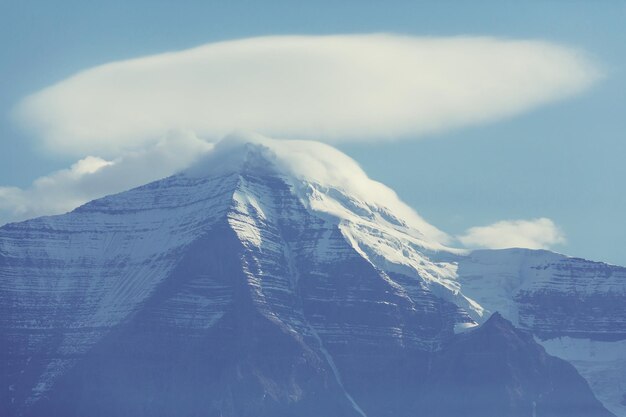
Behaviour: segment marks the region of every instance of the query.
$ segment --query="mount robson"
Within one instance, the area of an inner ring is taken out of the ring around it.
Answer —
[[[328,145],[304,141],[280,141],[253,135],[241,135],[222,140],[202,161],[176,175],[88,203],[69,213],[7,224],[0,228],[0,415],[32,417],[213,416],[246,417],[593,417],[626,416],[626,268],[567,256],[539,249],[470,250],[449,248],[442,232],[426,222],[385,186],[368,178],[353,160]]]

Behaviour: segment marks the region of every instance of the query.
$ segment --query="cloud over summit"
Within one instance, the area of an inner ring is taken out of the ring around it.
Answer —
[[[593,83],[599,75],[598,69],[578,51],[547,42],[508,40],[484,37],[460,37],[438,38],[375,34],[371,35],[306,36],[271,36],[207,44],[196,48],[106,64],[86,70],[25,98],[15,109],[16,119],[53,150],[83,156],[90,154],[116,155],[121,151],[141,147],[161,137],[171,129],[190,130],[202,137],[216,140],[235,129],[244,129],[272,136],[308,138],[329,142],[415,137],[457,127],[485,122],[519,113],[541,104],[580,92]]]

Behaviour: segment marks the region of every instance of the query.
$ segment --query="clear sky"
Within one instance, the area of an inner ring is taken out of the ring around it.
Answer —
[[[297,34],[340,34],[386,32],[420,36],[484,35],[502,38],[544,40],[585,50],[590,58],[604,69],[605,78],[580,94],[498,121],[426,135],[417,140],[342,143],[337,146],[359,162],[370,176],[390,186],[428,221],[450,234],[460,234],[471,226],[491,224],[500,220],[550,218],[559,226],[568,240],[552,249],[568,254],[626,265],[626,134],[626,1],[465,2],[369,1],[262,2],[258,1],[201,2],[153,1],[20,1],[1,1],[0,5],[0,185],[26,187],[36,178],[75,163],[76,157],[49,152],[15,124],[9,114],[21,98],[89,67],[118,60],[188,48],[210,42],[264,35]]]

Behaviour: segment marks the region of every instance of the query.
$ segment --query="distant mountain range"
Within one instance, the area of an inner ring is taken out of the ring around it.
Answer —
[[[0,227],[0,416],[62,416],[220,416],[245,417],[311,416],[562,417],[626,416],[626,268],[566,256],[547,251],[520,249],[467,251],[446,246],[441,233],[400,202],[392,190],[368,178],[352,160],[331,147],[314,142],[273,140],[252,135],[221,141],[205,160],[184,172],[129,191],[95,200],[65,215],[38,218]]]

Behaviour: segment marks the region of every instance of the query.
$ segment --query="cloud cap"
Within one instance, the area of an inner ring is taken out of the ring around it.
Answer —
[[[593,83],[600,75],[599,69],[577,50],[542,41],[505,40],[486,37],[457,37],[439,38],[373,34],[325,36],[271,36],[213,43],[187,50],[110,63],[86,70],[23,99],[14,111],[17,120],[53,150],[80,155],[92,153],[111,154],[145,145],[173,129],[190,130],[204,137],[217,139],[235,129],[244,129],[272,136],[310,138],[329,142],[415,137],[452,128],[495,120],[515,114],[541,104],[580,92]]]

